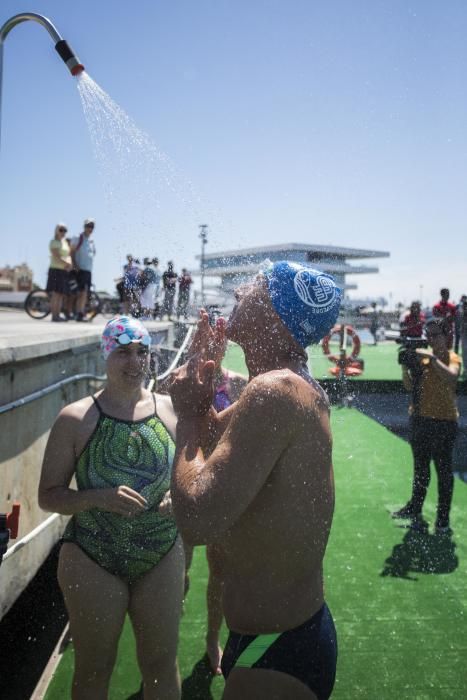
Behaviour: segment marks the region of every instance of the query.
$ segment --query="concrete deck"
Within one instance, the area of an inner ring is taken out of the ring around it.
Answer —
[[[103,316],[99,315],[90,323],[79,323],[72,321],[65,323],[52,323],[49,317],[42,320],[31,319],[25,312],[0,307],[0,364],[4,364],[12,361],[16,362],[54,353],[74,347],[83,345],[83,340],[88,340],[90,344],[99,342],[102,331],[107,321]],[[165,331],[173,324],[167,321],[149,321],[144,323],[150,332]]]

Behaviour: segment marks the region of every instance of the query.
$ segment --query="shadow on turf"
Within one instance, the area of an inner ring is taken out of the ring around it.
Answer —
[[[416,531],[408,529],[401,543],[394,546],[391,555],[385,560],[383,570],[380,575],[396,577],[416,581],[417,577],[409,573],[439,574],[452,573],[458,568],[459,561],[455,551],[456,546],[449,535],[439,535]]]
[[[205,655],[196,663],[192,670],[191,675],[185,678],[182,683],[182,696],[181,700],[212,700],[213,697],[210,689],[211,683],[215,676],[212,672],[207,655]]]

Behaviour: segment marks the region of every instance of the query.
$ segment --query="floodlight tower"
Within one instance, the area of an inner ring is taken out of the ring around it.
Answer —
[[[204,286],[205,268],[205,247],[208,241],[207,238],[207,230],[208,226],[205,224],[201,224],[203,225],[199,225],[200,231],[199,236],[201,239],[201,303],[204,308],[205,302]]]

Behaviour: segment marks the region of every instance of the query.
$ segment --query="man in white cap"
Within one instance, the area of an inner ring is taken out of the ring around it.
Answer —
[[[85,219],[83,232],[78,236],[72,239],[71,251],[78,289],[76,304],[76,320],[82,323],[85,319],[85,308],[88,295],[92,280],[92,275],[93,263],[96,252],[94,242],[91,238],[96,222],[92,219]]]
[[[230,633],[222,660],[222,671],[226,680],[224,698],[327,700],[331,694],[335,677],[337,645],[333,619],[324,599],[323,560],[333,517],[334,496],[328,399],[308,371],[305,347],[320,340],[331,329],[338,316],[341,293],[329,275],[302,265],[282,261],[271,264],[255,282],[236,289],[236,304],[226,326],[227,337],[242,346],[251,379],[236,403],[218,414],[212,407],[216,346],[222,346],[223,325],[211,331],[204,313],[204,334],[199,353],[173,375],[170,391],[178,422],[171,491],[176,521],[183,538],[190,544],[217,543],[223,580],[223,610]]]

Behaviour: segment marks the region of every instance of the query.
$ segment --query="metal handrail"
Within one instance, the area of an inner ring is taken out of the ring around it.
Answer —
[[[179,360],[184,352],[193,334],[195,327],[194,325],[191,325],[188,330],[184,339],[173,361],[167,370],[160,375],[156,377],[157,381],[161,381],[168,377],[178,364]]]
[[[71,376],[34,392],[26,396],[17,399],[7,404],[0,406],[0,415],[30,403],[57,390],[63,386],[70,383],[86,379],[93,379],[99,381],[103,381],[106,379],[106,375],[99,375],[84,373]]]

